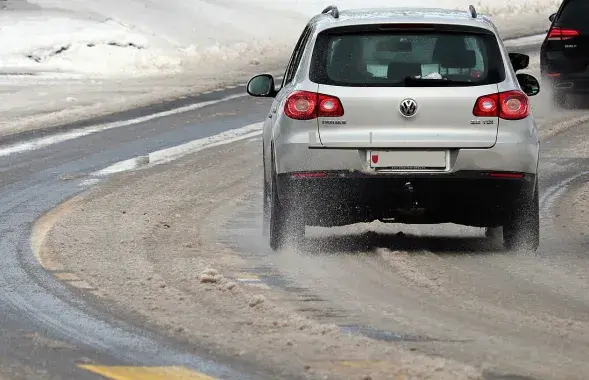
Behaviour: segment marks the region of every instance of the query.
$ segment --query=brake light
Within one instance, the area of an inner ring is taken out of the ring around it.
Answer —
[[[528,97],[520,91],[514,90],[495,94],[491,94],[479,97],[476,102],[473,111],[473,116],[484,117],[497,117],[508,120],[517,120],[525,118],[529,115],[529,104]]]
[[[494,178],[513,179],[518,179],[523,178],[526,176],[522,173],[518,173],[502,172],[491,172],[489,176]]]
[[[340,100],[336,97],[328,95],[305,91],[295,91],[287,97],[284,109],[286,115],[290,118],[298,120],[310,120],[319,117],[340,117],[344,115],[344,110]]]
[[[566,40],[579,36],[579,32],[577,30],[573,29],[565,29],[557,27],[553,27],[549,32],[547,39],[550,41],[557,41]]]

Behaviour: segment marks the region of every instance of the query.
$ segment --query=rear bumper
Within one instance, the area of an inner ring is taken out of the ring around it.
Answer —
[[[489,148],[461,148],[457,149],[449,148],[449,165],[446,172],[453,173],[464,171],[507,171],[531,173],[537,173],[540,145],[538,132],[533,116],[517,121],[499,121],[497,139],[494,145]],[[367,148],[332,148],[314,149],[310,148],[308,132],[302,131],[281,134],[277,139],[274,146],[276,173],[290,173],[300,171],[352,171],[371,172]]]
[[[495,173],[483,171],[462,171],[445,174],[389,174],[369,175],[359,172],[328,171],[324,172],[287,173],[278,175],[278,195],[281,202],[287,202],[305,217],[307,224],[331,226],[394,218],[398,223],[455,223],[476,226],[498,226],[502,224],[515,201],[521,197],[532,196],[536,179],[534,174],[522,173]]]

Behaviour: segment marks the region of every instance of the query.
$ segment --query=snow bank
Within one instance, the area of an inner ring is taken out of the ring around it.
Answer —
[[[22,7],[23,0],[8,0],[6,9],[0,9],[0,73],[33,73],[37,75],[66,75],[84,77],[125,77],[219,69],[236,64],[256,64],[261,60],[279,57],[289,53],[292,46],[309,17],[321,11],[331,1],[304,0],[300,1],[290,0],[124,0],[29,0],[30,7]],[[514,14],[542,14],[546,16],[557,7],[561,0],[531,0],[514,2],[506,0],[482,0],[475,4],[480,11],[498,18]],[[335,2],[341,9],[378,6],[401,6],[407,2],[398,0],[343,0]],[[466,9],[473,0],[423,0],[412,5],[419,6],[457,8]]]

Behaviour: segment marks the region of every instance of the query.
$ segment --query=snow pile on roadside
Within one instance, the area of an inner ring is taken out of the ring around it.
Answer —
[[[48,18],[42,15],[33,15],[18,12],[18,20],[14,19],[15,14],[0,14],[0,21],[3,37],[0,41],[1,74],[36,73],[40,72],[89,74],[98,73],[106,73],[114,75],[126,75],[137,71],[148,73],[173,68],[175,62],[165,57],[164,53],[148,47],[149,43],[145,36],[133,32],[112,20],[97,22],[66,17],[60,15]]]
[[[309,17],[320,12],[328,3],[316,0],[240,0],[211,2],[204,0],[103,0],[99,1],[79,0],[29,0],[34,5],[23,8],[21,1],[8,0],[6,8],[0,10],[0,73],[67,73],[82,77],[93,76],[108,77],[178,73],[218,68],[222,72],[222,64],[256,64],[263,59],[272,59],[287,54]],[[498,18],[515,14],[547,14],[558,6],[561,0],[528,0],[515,3],[507,0],[479,0],[478,10]],[[335,2],[341,9],[380,6],[403,6],[404,2],[397,0],[344,0]],[[415,6],[457,8],[466,9],[473,0],[421,0]]]

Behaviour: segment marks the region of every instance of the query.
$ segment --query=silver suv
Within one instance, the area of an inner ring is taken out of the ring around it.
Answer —
[[[539,244],[538,167],[539,157],[539,136],[528,98],[540,92],[538,81],[531,75],[515,72],[528,67],[529,57],[522,54],[508,53],[491,19],[477,14],[473,5],[467,11],[405,8],[338,11],[336,6],[329,6],[306,25],[297,43],[279,89],[271,75],[263,74],[251,78],[246,88],[250,96],[274,98],[263,132],[264,194],[264,231],[273,250],[289,242],[297,243],[304,237],[306,225],[335,226],[379,220],[383,222],[421,224],[453,223],[490,229],[502,227],[505,248],[536,250]]]

